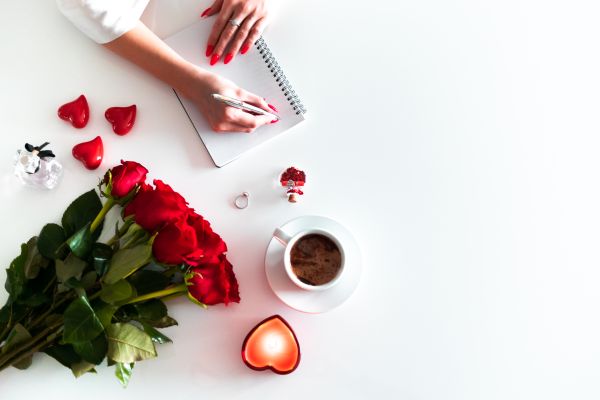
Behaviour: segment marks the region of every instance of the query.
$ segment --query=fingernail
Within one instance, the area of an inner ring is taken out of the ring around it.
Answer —
[[[243,46],[241,50],[241,54],[245,54],[250,48],[250,45],[247,44]]]
[[[206,57],[209,57],[212,53],[214,49],[214,46],[212,45],[207,45],[206,54],[205,52]]]
[[[208,8],[202,12],[201,17],[202,18],[206,17],[211,10],[210,6],[209,8]]]
[[[228,64],[233,58],[234,57],[232,53],[228,53],[225,58],[224,60],[224,64]]]
[[[272,124],[273,124],[279,121],[278,119],[274,119],[276,120],[272,120],[271,123]]]
[[[211,59],[210,62],[210,64],[211,66],[216,64],[218,61],[220,57],[218,54],[214,54]]]
[[[268,104],[269,107],[274,111],[278,113],[278,111],[276,107],[271,104]]]

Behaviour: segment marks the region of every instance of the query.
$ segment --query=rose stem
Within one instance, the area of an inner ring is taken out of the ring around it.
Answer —
[[[100,224],[108,212],[115,204],[114,200],[112,198],[108,198],[99,213],[93,221],[90,227],[90,233],[93,233],[97,228]]]
[[[44,330],[35,336],[30,340],[23,345],[17,347],[11,351],[8,352],[0,358],[0,371],[8,366],[13,364],[18,361],[11,360],[17,356],[24,351],[27,351],[33,346],[41,339],[47,338],[44,343],[45,344],[49,343],[48,339],[50,338],[50,334],[54,329],[61,328],[58,330],[62,330],[62,320],[60,324],[56,324],[49,327]],[[37,345],[34,349],[40,349]],[[29,354],[33,354],[36,350]]]
[[[165,297],[173,295],[179,293],[183,293],[187,292],[187,285],[184,283],[178,285],[167,288],[159,291],[153,292],[140,296],[134,298],[130,300],[124,304],[131,304],[140,302],[151,299]]]

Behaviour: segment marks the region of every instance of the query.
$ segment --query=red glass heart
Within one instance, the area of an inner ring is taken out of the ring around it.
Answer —
[[[62,119],[68,121],[76,128],[82,128],[86,126],[88,122],[89,118],[89,107],[85,96],[82,94],[75,100],[71,102],[64,104],[58,108],[58,116]]]
[[[113,130],[116,134],[120,135],[124,135],[130,132],[135,122],[137,108],[135,104],[127,107],[112,107],[107,109],[105,113],[105,117],[112,125]]]
[[[80,161],[81,161],[86,168],[92,170],[98,168],[102,161],[104,152],[102,139],[98,136],[90,141],[77,144],[73,147],[72,151],[73,157]]]
[[[259,371],[269,369],[278,374],[288,374],[294,371],[297,367],[300,361],[300,349],[298,341],[294,332],[288,323],[280,315],[274,315],[258,323],[249,333],[245,339],[242,348],[242,357],[246,365],[250,368]]]

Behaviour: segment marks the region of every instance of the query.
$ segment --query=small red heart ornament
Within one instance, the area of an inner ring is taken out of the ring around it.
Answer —
[[[72,152],[74,158],[82,162],[87,169],[92,170],[98,168],[102,161],[104,152],[102,139],[98,136],[90,141],[77,144],[73,147]]]
[[[249,333],[245,339],[242,348],[242,359],[249,368],[259,371],[269,369],[278,374],[288,374],[294,371],[300,363],[300,349],[298,341],[294,332],[290,325],[280,315],[274,315],[258,323]]]
[[[76,128],[82,128],[86,126],[88,122],[90,113],[88,103],[86,97],[82,94],[75,100],[71,102],[64,104],[58,108],[58,116],[62,119],[69,122]]]
[[[116,134],[121,135],[125,135],[130,132],[135,122],[137,108],[135,104],[127,107],[112,107],[107,109],[105,113],[105,117],[112,125],[113,130]]]

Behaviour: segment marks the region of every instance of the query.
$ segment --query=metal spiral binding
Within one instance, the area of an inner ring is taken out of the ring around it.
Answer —
[[[288,80],[271,51],[262,37],[260,37],[255,44],[265,63],[281,89],[284,93],[284,95],[289,103],[293,108],[297,115],[303,114],[307,112],[301,101]]]

